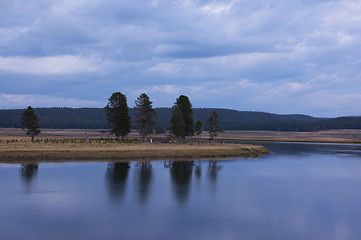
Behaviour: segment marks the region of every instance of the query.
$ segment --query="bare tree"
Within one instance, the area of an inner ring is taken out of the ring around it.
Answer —
[[[211,140],[213,144],[215,143],[214,139],[217,135],[217,133],[222,131],[222,130],[219,125],[218,115],[216,111],[214,111],[207,120],[208,129]]]

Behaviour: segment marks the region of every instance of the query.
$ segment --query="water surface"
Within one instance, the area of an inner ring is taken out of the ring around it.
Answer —
[[[262,143],[270,149],[270,154],[254,159],[233,159],[225,161],[204,161],[182,162],[156,161],[149,163],[134,162],[130,163],[68,163],[14,164],[0,164],[0,239],[187,239],[333,239],[361,239],[361,145],[270,143]]]

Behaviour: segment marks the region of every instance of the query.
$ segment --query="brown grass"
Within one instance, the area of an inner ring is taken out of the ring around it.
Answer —
[[[115,160],[163,159],[199,158],[224,157],[256,157],[266,153],[267,149],[259,146],[232,144],[220,144],[216,145],[204,144],[201,147],[197,144],[132,144],[104,142],[103,143],[95,142],[88,143],[84,141],[86,136],[94,139],[107,138],[111,137],[106,132],[97,130],[86,130],[78,129],[72,130],[66,129],[64,130],[42,129],[42,134],[35,139],[80,139],[84,142],[71,143],[31,142],[29,137],[24,136],[24,132],[20,129],[0,128],[0,162],[33,161],[60,161],[85,160],[83,161],[94,160],[99,161],[108,159]],[[328,130],[330,131],[308,132],[287,132],[265,131],[225,131],[219,134],[217,138],[218,142],[229,140],[230,141],[276,141],[299,142],[351,143],[361,143],[361,130]],[[156,140],[165,140],[165,135],[155,135],[151,137]],[[130,134],[131,139],[140,137],[135,131]],[[201,136],[204,141],[209,137],[205,131]]]
[[[290,142],[306,142],[329,143],[357,143],[361,144],[361,129],[343,129],[341,130],[332,130],[312,132],[292,132],[270,131],[226,131],[219,133],[216,139],[219,142],[226,141],[230,142],[231,141],[235,142],[240,141],[267,141]],[[208,133],[204,132],[201,137],[204,140],[208,139]]]
[[[342,129],[344,130],[332,130],[313,132],[290,132],[268,131],[227,131],[221,132],[217,138],[218,141],[232,140],[239,141],[237,140],[254,141],[279,141],[302,142],[322,142],[345,143],[361,143],[361,130]],[[113,137],[98,129],[87,130],[81,129],[42,129],[42,133],[38,138],[81,138],[85,139],[86,135],[92,138],[104,138]],[[0,138],[7,138],[11,139],[15,137],[24,137],[24,133],[21,129],[11,128],[0,128]],[[161,135],[152,135],[153,139],[165,139],[165,134]],[[133,131],[129,137],[134,138],[140,138],[136,131]],[[204,140],[208,139],[208,132],[203,132],[201,137]],[[199,139],[194,136],[194,140]]]
[[[0,162],[44,161],[48,161],[95,160],[128,160],[151,159],[167,159],[192,158],[196,159],[218,157],[245,157],[249,158],[259,156],[268,152],[266,148],[259,146],[236,144],[218,144],[214,145],[208,144],[203,144],[200,146],[197,144],[178,144],[174,143],[170,144],[160,143],[122,143],[101,141],[81,142],[72,143],[68,142],[64,143],[58,142],[31,142],[28,137],[8,137],[0,137]]]

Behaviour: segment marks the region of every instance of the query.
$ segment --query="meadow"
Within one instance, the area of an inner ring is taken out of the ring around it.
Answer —
[[[100,161],[113,160],[117,161],[144,160],[190,159],[240,157],[248,158],[257,157],[268,152],[266,148],[260,146],[241,144],[232,144],[223,142],[262,141],[295,142],[349,143],[361,143],[361,130],[333,130],[313,132],[291,132],[269,131],[225,131],[220,133],[216,138],[217,144],[213,145],[208,142],[208,136],[207,132],[203,132],[200,137],[189,137],[185,143],[179,143],[177,139],[171,138],[171,143],[164,143],[169,138],[164,134],[149,136],[153,143],[140,143],[138,132],[132,131],[128,138],[122,141],[114,138],[104,130],[65,129],[67,130],[51,129],[42,129],[42,133],[32,143],[28,136],[24,136],[24,132],[20,129],[14,128],[2,128],[0,131],[0,162],[46,161]],[[201,146],[197,141],[202,140]]]
[[[118,139],[94,136],[80,137],[70,133],[61,135],[54,134],[50,136],[45,132],[42,136],[36,137],[33,143],[28,136],[21,136],[20,132],[16,131],[10,135],[9,129],[6,135],[3,130],[0,136],[0,162],[15,163],[27,161],[43,162],[70,161],[101,161],[114,160],[118,161],[145,160],[152,160],[157,159],[161,160],[170,159],[177,159],[181,160],[188,159],[192,159],[228,157],[241,157],[250,158],[259,156],[268,152],[266,148],[259,146],[240,144],[228,144],[218,143],[216,144],[192,142],[179,143],[174,141],[170,143],[141,143],[136,139],[116,140]]]

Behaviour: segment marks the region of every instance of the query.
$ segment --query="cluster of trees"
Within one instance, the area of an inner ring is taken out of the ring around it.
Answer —
[[[117,138],[121,137],[123,138],[130,133],[131,125],[131,118],[129,114],[129,108],[127,104],[127,100],[125,95],[119,92],[114,92],[108,100],[109,102],[105,108],[106,114],[110,129],[110,133],[114,134]],[[135,100],[136,108],[136,116],[135,123],[137,127],[141,136],[141,140],[144,142],[146,138],[149,134],[153,132],[154,118],[156,114],[151,102],[147,94],[143,93]]]
[[[147,95],[143,93],[137,98],[135,108],[128,109],[126,96],[118,92],[113,94],[105,108],[39,108],[33,109],[29,107],[25,111],[20,109],[8,110],[0,110],[0,127],[21,127],[33,138],[40,133],[39,124],[44,128],[56,128],[65,129],[69,128],[78,129],[102,129],[110,127],[112,132],[118,137],[125,137],[130,131],[130,129],[138,129],[142,137],[142,142],[155,128],[158,133],[163,133],[168,130],[173,135],[181,139],[193,135],[199,136],[204,129],[209,131],[211,139],[214,139],[220,129],[219,125],[228,130],[259,130],[282,131],[314,131],[334,129],[361,129],[361,117],[344,117],[328,119],[326,118],[316,118],[309,116],[296,114],[288,115],[281,115],[259,112],[249,112],[224,109],[197,108],[193,109],[188,97],[183,95],[179,96],[172,108],[161,108],[153,109],[152,103]],[[222,121],[218,120],[218,113],[222,116]],[[193,119],[198,119],[195,123]],[[206,123],[204,127],[202,123]]]
[[[184,140],[186,136],[200,135],[202,132],[202,123],[199,119],[194,127],[194,125],[192,104],[190,102],[188,97],[182,94],[176,101],[172,109],[172,116],[170,122],[170,130],[173,135]],[[106,114],[110,129],[110,132],[114,134],[117,138],[121,137],[123,138],[129,134],[131,127],[131,119],[129,115],[129,108],[127,104],[127,100],[125,95],[119,92],[114,92],[108,100],[108,104],[105,108]],[[147,94],[142,93],[135,102],[135,125],[141,136],[143,142],[149,134],[153,132],[154,120],[156,113]],[[207,121],[208,125],[208,129],[213,142],[214,138],[221,129],[219,126],[218,114],[214,111]]]
[[[202,127],[202,123],[199,119],[194,126],[193,113],[192,105],[187,96],[181,95],[176,101],[173,107],[173,113],[170,121],[171,123],[170,129],[172,134],[177,137],[184,140],[186,136],[200,135],[203,131]],[[105,108],[106,115],[110,129],[110,133],[114,134],[117,138],[123,138],[130,133],[131,125],[131,118],[129,114],[129,108],[127,104],[127,99],[125,95],[119,92],[116,92],[111,95]],[[145,142],[147,136],[153,132],[153,127],[155,123],[154,119],[156,113],[147,94],[142,93],[135,102],[135,121],[134,123],[140,134],[142,142]],[[30,135],[33,141],[35,136],[40,133],[39,120],[37,114],[36,116],[33,109],[30,105],[22,114],[20,121],[23,129],[27,135]],[[212,142],[214,142],[214,138],[221,129],[219,126],[218,116],[217,112],[213,112],[207,121],[209,131]]]

